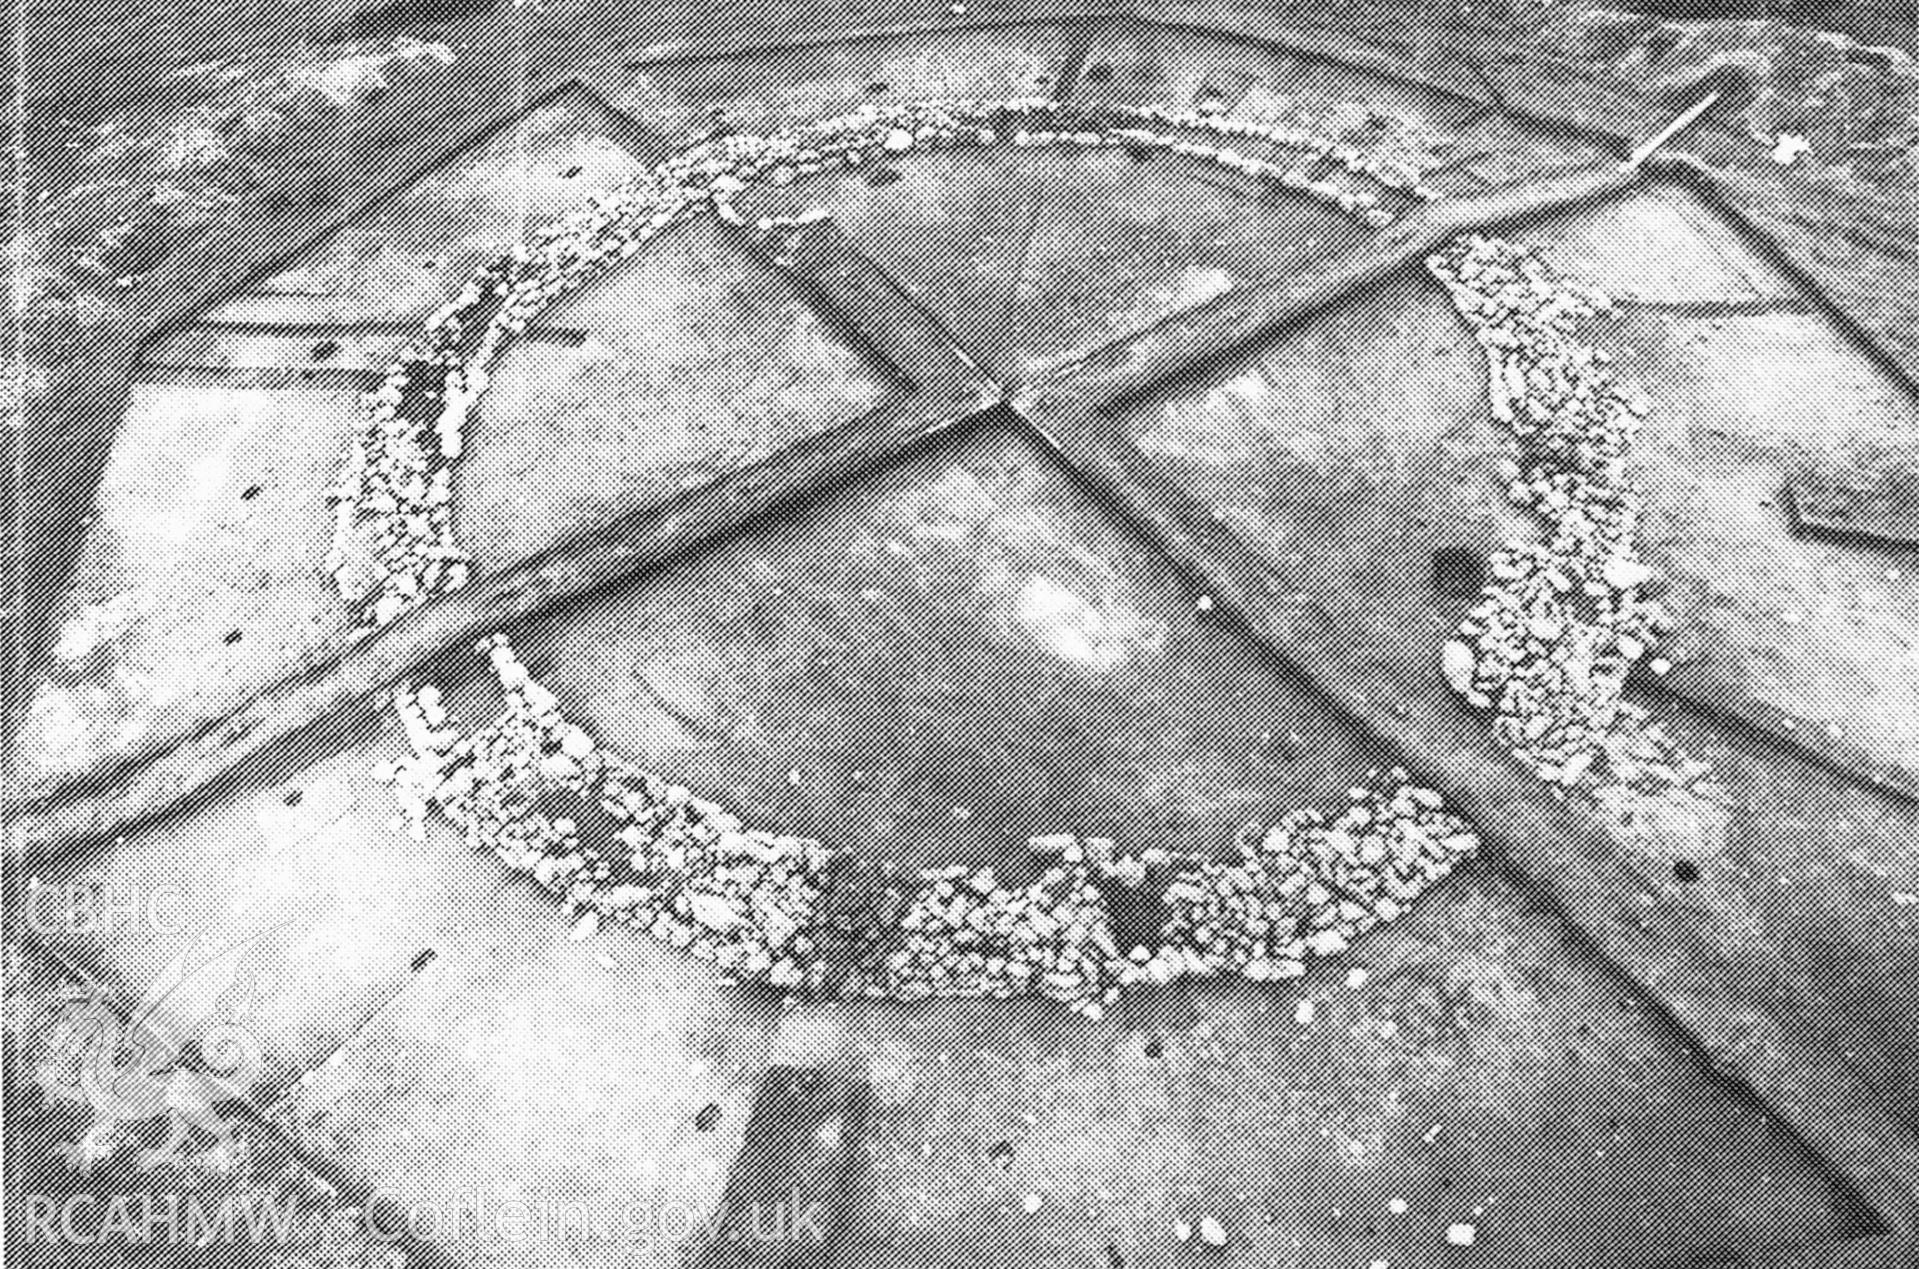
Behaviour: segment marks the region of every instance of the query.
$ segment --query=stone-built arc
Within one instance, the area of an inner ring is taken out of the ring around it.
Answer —
[[[1673,981],[1657,957],[1662,952],[1669,957],[1663,965],[1698,968],[1699,958],[1723,954],[1724,949],[1712,948],[1703,953],[1684,951],[1693,942],[1674,927],[1654,942],[1662,945],[1654,954],[1623,947],[1605,934],[1612,922],[1603,912],[1601,896],[1613,891],[1602,874],[1581,876],[1575,867],[1567,877],[1553,877],[1555,868],[1569,862],[1552,843],[1584,841],[1565,813],[1523,794],[1513,804],[1522,808],[1520,816],[1538,816],[1529,827],[1545,826],[1538,836],[1546,845],[1534,844],[1519,856],[1526,869],[1545,889],[1570,892],[1573,901],[1566,904],[1582,929],[1601,932],[1595,940],[1625,962],[1628,972],[1659,994],[1659,983]],[[1142,516],[1150,525],[1157,515],[1160,523],[1153,525],[1156,535],[1173,543],[1175,555],[1193,567],[1201,595],[1216,596],[1219,608],[1236,620],[1244,620],[1279,645],[1324,654],[1329,645],[1325,637],[1312,641],[1310,623],[1296,621],[1292,616],[1261,611],[1272,593],[1264,582],[1251,586],[1234,581],[1233,555],[1222,557],[1198,533],[1197,527],[1166,518],[1168,508],[1177,511],[1181,505],[1176,498],[1147,494],[1150,505]],[[1078,417],[1064,398],[1043,387],[1017,402],[1037,419],[1042,433],[1096,480],[1121,480],[1124,489],[1152,488],[1150,474],[1139,467],[1137,458],[1124,458],[1126,446],[1114,445],[1108,451],[1105,439],[1097,443],[1101,452],[1111,452],[1112,459],[1094,459],[1091,437],[1120,438],[1116,424],[1094,420],[1083,428],[1071,422]],[[1786,1035],[1774,1053],[1728,1050],[1728,1058],[1737,1070],[1761,1086],[1762,1094],[1771,1093],[1794,1125],[1831,1109],[1830,1101],[1822,1101],[1819,1090],[1767,1081],[1790,1080],[1798,1066],[1792,1058],[1791,1035]],[[893,438],[883,448],[890,448],[944,422],[955,413],[953,402],[977,400],[991,389],[963,370],[952,380],[962,388],[945,401],[895,408],[891,418],[869,426],[868,437],[877,434]],[[1494,790],[1511,791],[1519,787],[1494,778],[1486,765],[1475,766],[1463,759],[1434,757],[1437,768],[1428,763],[1415,763],[1422,772],[1444,770],[1448,778],[1438,782],[1444,785],[1459,783],[1473,791],[1473,798],[1482,809],[1501,805]],[[561,592],[573,591],[600,566],[599,578],[611,576],[624,565],[584,565],[561,556],[541,566],[550,569],[575,569],[573,578],[550,576],[543,582],[530,572],[511,577],[508,585],[527,588],[516,593],[533,597],[527,602],[537,602],[542,584]],[[1709,1048],[1719,1043],[1709,1037],[1721,1036],[1731,1042],[1731,1033],[1717,1031],[1723,1016],[1714,1013],[1715,1003],[1729,998],[1708,992],[1684,1000],[1678,1008],[1682,1020],[1695,1034],[1708,1037]],[[477,606],[458,618],[436,627],[428,620],[419,623],[408,637],[390,641],[389,648],[412,647],[422,651],[460,629],[459,622],[475,622],[485,616],[484,606]],[[869,463],[877,452],[871,448],[820,454],[817,445],[809,465],[794,464],[799,472],[810,475],[822,471],[842,471]],[[1359,688],[1371,698],[1359,707],[1369,724],[1386,732],[1402,728],[1391,703],[1367,687]],[[1422,731],[1408,727],[1397,742],[1403,748],[1435,755],[1444,752],[1446,729]],[[1343,698],[1351,689],[1344,677],[1345,669],[1336,658],[1308,666],[1309,672]],[[1213,305],[1212,313],[1246,322],[1249,335],[1269,313],[1232,312],[1234,305],[1243,303],[1243,297],[1229,295],[1223,303]],[[1878,1151],[1882,1163],[1896,1159],[1896,1154],[1885,1148],[1885,1139],[1854,1122],[1861,1142],[1876,1143],[1861,1148],[1867,1152]],[[1376,277],[1390,277],[1391,269],[1378,269],[1361,256],[1343,257],[1358,279],[1367,281],[1366,272],[1376,269]],[[802,259],[810,244],[831,240],[822,230],[803,231],[794,255]],[[377,653],[360,663],[375,666],[384,657],[388,670],[404,670],[406,657],[393,661],[394,653]],[[866,290],[868,298],[889,293],[896,297],[910,291],[907,285],[896,283]],[[361,670],[359,695],[379,686],[378,670],[370,678]],[[511,604],[516,591],[509,588],[491,592],[483,602],[499,604],[503,594]],[[746,486],[748,501],[765,496],[765,487],[756,493],[749,481],[739,481],[733,487]],[[626,557],[628,561],[649,557],[661,548],[657,545]],[[705,511],[721,524],[734,513],[723,509]],[[1161,351],[1171,346],[1172,333],[1162,329],[1158,333]],[[656,515],[650,522],[655,533],[664,531],[666,516]],[[1841,1164],[1850,1175],[1862,1165],[1856,1152],[1850,1164]],[[1478,809],[1475,813],[1484,824],[1498,818]],[[1096,356],[1076,371],[1083,374],[1098,361]],[[1528,827],[1509,830],[1513,837],[1528,834]],[[1141,346],[1151,356],[1153,335]],[[1070,367],[1063,373],[1068,384],[1077,369]],[[1817,1144],[1820,1134],[1801,1127]],[[1737,999],[1744,985],[1735,987],[1730,998]],[[1162,352],[1160,363],[1163,367],[1172,355]],[[628,524],[648,525],[649,521],[642,517]],[[1126,474],[1126,463],[1134,464],[1132,474]],[[968,361],[954,361],[953,366],[964,367]],[[883,332],[874,338],[882,342],[886,337]],[[676,541],[668,531],[666,542]],[[615,543],[615,551],[628,549]]]

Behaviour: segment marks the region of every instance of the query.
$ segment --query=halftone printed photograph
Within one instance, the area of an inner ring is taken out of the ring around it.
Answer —
[[[10,0],[4,38],[7,312],[0,373],[4,1262],[48,1269],[1919,1269],[1919,0],[566,0]]]

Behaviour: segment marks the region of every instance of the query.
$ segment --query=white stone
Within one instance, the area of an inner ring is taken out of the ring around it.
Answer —
[[[710,929],[722,931],[732,929],[741,923],[742,918],[736,909],[720,896],[708,894],[693,894],[686,900],[694,918]]]
[[[1326,929],[1315,933],[1307,941],[1310,948],[1317,956],[1331,956],[1347,950],[1350,945],[1349,937],[1339,929]]]
[[[1654,570],[1641,562],[1620,558],[1615,558],[1607,561],[1602,570],[1602,576],[1607,584],[1617,590],[1624,590],[1644,585],[1656,576]]]
[[[1448,640],[1441,648],[1441,668],[1447,680],[1455,691],[1463,695],[1472,692],[1477,662],[1473,649],[1461,640]]]

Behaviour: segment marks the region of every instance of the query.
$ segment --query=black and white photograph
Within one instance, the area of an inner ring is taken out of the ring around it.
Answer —
[[[7,317],[0,361],[0,918],[5,1264],[37,1269],[1919,1269],[1919,0],[655,0],[12,0],[4,22]]]

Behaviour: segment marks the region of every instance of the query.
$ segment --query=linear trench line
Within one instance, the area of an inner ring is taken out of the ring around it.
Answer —
[[[1229,620],[1243,621],[1248,636],[1421,782],[1436,790],[1486,837],[1488,855],[1549,904],[1624,980],[1633,984],[1718,1072],[1739,1081],[1835,1171],[1888,1231],[1904,1234],[1919,1181],[1919,1140],[1881,1107],[1879,1100],[1826,1046],[1800,1041],[1790,999],[1759,1006],[1771,1028],[1755,1049],[1745,1027],[1752,989],[1777,998],[1788,985],[1777,980],[1777,967],[1726,963],[1673,913],[1653,906],[1637,911],[1638,927],[1610,924],[1599,915],[1646,891],[1646,882],[1622,867],[1592,816],[1548,797],[1538,780],[1467,747],[1451,762],[1368,699],[1356,708],[1350,686],[1334,682],[1289,652],[1293,625],[1255,552],[1127,450],[1107,422],[1088,419],[1084,404],[1058,399],[1035,402],[1028,422],[1043,446],[1219,602]],[[1660,946],[1683,950],[1675,967],[1650,951]],[[1749,988],[1733,988],[1718,980],[1724,975],[1753,979]]]
[[[1862,1167],[1857,1150],[1836,1146],[1823,1113],[1844,1106],[1845,1102],[1813,1092],[1809,1095],[1822,1104],[1804,1113],[1795,1101],[1784,1105],[1784,1118],[1821,1147],[1816,1151],[1851,1181],[1889,1230],[1897,1234],[1910,1228],[1911,1196],[1881,1174],[1884,1167],[1891,1167],[1908,1188],[1919,1169],[1909,1133],[1881,1114],[1873,1134],[1899,1142],[1882,1158],[1868,1158]],[[1121,505],[1140,510],[1133,496],[1125,493],[1127,464],[1113,466],[1094,463],[1090,471],[1086,463],[1087,451],[1061,439],[1033,418],[1043,440],[1071,467],[1114,496]],[[1722,1052],[1696,1026],[1687,1023],[1692,1011],[1677,1005],[1658,989],[1659,975],[1635,972],[1615,955],[1606,958],[1652,996],[1704,1053]],[[1075,429],[1084,434],[1081,439],[1105,447],[1121,444],[1116,421],[1101,422],[1083,407],[1074,407],[1081,421]],[[1167,373],[1140,376],[1107,399],[1122,402],[1147,392],[1191,369],[1177,364]],[[1560,886],[1544,880],[1544,887],[1570,919],[1600,947],[1615,946],[1572,915],[1584,906],[1572,901]],[[1188,558],[1200,578],[1215,576],[1219,561],[1194,540],[1186,539],[1175,555]],[[1774,1086],[1760,1073],[1735,1062],[1734,1067],[1762,1101],[1778,1111],[1782,1109],[1782,1097],[1767,1094]],[[1167,525],[1148,512],[1143,519],[1155,538],[1165,544]],[[1322,684],[1327,696],[1352,717],[1350,705],[1334,686]],[[1258,585],[1246,592],[1249,603],[1268,604],[1273,597],[1260,595]],[[1358,290],[1361,279],[1350,279],[1342,294],[1351,294]],[[1789,1036],[1793,1016],[1789,1008],[1780,1036]],[[1298,670],[1311,680],[1319,677],[1303,666]],[[1407,763],[1416,772],[1424,765],[1415,761]],[[1868,1101],[1853,1103],[1854,1110],[1862,1110]],[[1282,658],[1289,661],[1282,648],[1272,647]],[[1211,353],[1201,353],[1200,361],[1211,361]],[[1521,857],[1506,852],[1515,866]],[[1043,405],[1043,401],[1028,400],[1026,406]],[[1450,782],[1438,780],[1437,787],[1447,788]],[[1271,647],[1270,638],[1261,639]]]
[[[1099,417],[1110,416],[1126,406],[1168,392],[1283,328],[1294,327],[1337,308],[1409,268],[1453,238],[1476,227],[1509,227],[1627,194],[1642,179],[1673,179],[1657,154],[1635,173],[1593,169],[1590,187],[1541,192],[1530,202],[1507,192],[1437,204],[1397,229],[1411,238],[1385,258],[1356,251],[1334,260],[1335,273],[1319,278],[1278,280],[1273,287],[1231,292],[1194,309],[1171,315],[1144,331],[1096,349],[1015,395],[1028,402],[1038,393],[1064,393],[1096,402]],[[1789,751],[1864,788],[1909,801],[1919,800],[1919,774],[1857,748],[1820,739],[1816,725],[1786,727],[1768,722],[1766,709],[1745,697],[1685,689],[1686,677],[1669,684],[1641,673],[1636,681],[1680,697],[1748,736]],[[1145,363],[1103,370],[1155,336],[1172,346]],[[1885,355],[1856,323],[1846,329],[1878,366]],[[1808,289],[1812,311],[1828,311],[1833,305],[1808,279],[1793,278]]]
[[[837,228],[826,221],[798,226],[787,241],[790,252],[776,254],[765,239],[722,224],[741,248],[787,275],[822,315],[883,366],[936,415],[968,416],[990,406],[1000,395],[932,315],[913,302],[901,286],[853,248]],[[137,752],[19,803],[28,813],[88,795],[115,779],[177,752],[181,746],[226,734],[235,738],[258,724],[244,721],[253,701],[217,718],[206,720],[183,734],[158,740]],[[536,572],[551,556],[605,552],[605,529],[594,527],[495,578],[494,589],[511,588],[514,577]],[[262,696],[293,683],[312,685],[350,660],[359,644],[346,643],[324,651]],[[670,501],[669,506],[694,521],[733,494],[710,483]],[[721,478],[751,489],[755,484],[781,487],[785,450],[753,468]],[[795,445],[791,465],[803,469],[824,438],[810,438]],[[904,323],[875,323],[871,312],[888,305],[908,316]],[[834,477],[829,472],[816,474],[805,488],[775,493],[775,497],[803,496]],[[662,561],[639,556],[627,566],[630,572]],[[856,420],[823,436],[857,432],[863,422]],[[699,539],[682,536],[676,550],[696,545]],[[884,462],[889,455],[883,446],[873,460]]]
[[[653,569],[815,489],[855,478],[974,413],[975,401],[936,402],[908,396],[675,500],[626,513],[549,551],[402,618],[371,637],[297,671],[235,711],[196,728],[192,735],[62,784],[44,797],[8,806],[8,859],[17,866],[39,866],[98,841],[126,834],[285,767],[308,736],[375,718],[380,694],[424,664],[482,633],[523,620],[649,569]]]
[[[376,1187],[349,1173],[343,1164],[306,1146],[287,1128],[279,1100],[263,1105],[251,1089],[239,1089],[208,1075],[226,1095],[215,1106],[230,1119],[265,1138],[346,1205],[358,1206],[363,1210],[380,1195]],[[12,928],[8,935],[25,957],[55,971],[69,981],[82,986],[110,1008],[123,1024],[136,1023],[141,1015],[133,994],[65,957],[30,928]],[[402,1227],[385,1232],[385,1240],[405,1253],[405,1263],[427,1269],[457,1269],[458,1265],[441,1247],[416,1235],[412,1230]],[[165,1043],[169,1038],[154,1032],[155,1038]]]
[[[1053,113],[1059,109],[1056,104],[1045,110],[1038,110],[1031,106],[1015,102],[1002,106],[991,108],[986,117],[996,117],[995,112],[1009,114],[1015,122],[1028,113],[1038,113],[1044,120],[1051,120]],[[179,742],[164,740],[155,742],[140,754],[130,756],[126,759],[114,764],[116,768],[123,769],[136,764],[143,758],[161,750],[165,746]],[[1199,128],[1204,131],[1204,118],[1196,115],[1191,119],[1184,118],[1178,111],[1166,117],[1167,125],[1177,128]],[[1389,179],[1385,172],[1376,171],[1371,162],[1367,160],[1365,170],[1368,174],[1374,175],[1383,188],[1394,188],[1391,181],[1410,181],[1417,180],[1415,176],[1400,174]],[[44,803],[54,801],[59,795],[59,789],[51,794],[25,801],[25,805],[31,808]],[[1137,117],[1142,120],[1149,120],[1158,117],[1149,112],[1122,112],[1118,117],[1123,120]],[[1342,192],[1339,196],[1342,205],[1347,210],[1358,214],[1354,207],[1346,204],[1347,195]],[[309,677],[318,672],[324,661],[307,668],[305,674]],[[1074,125],[1074,117],[1070,115],[1059,122],[1069,127]],[[1333,196],[1314,187],[1312,191],[1316,196],[1329,198]],[[204,736],[206,732],[220,726],[217,722],[209,727],[202,729],[200,735]],[[956,355],[963,364],[966,360],[964,354],[960,353]],[[982,141],[990,134],[982,132]],[[1317,144],[1328,145],[1333,143],[1321,141]],[[1348,158],[1348,165],[1357,160]],[[1079,123],[1079,127],[1086,127],[1086,123]],[[1362,161],[1365,156],[1361,153],[1359,157]],[[635,244],[630,241],[627,245],[631,247]],[[957,125],[962,131],[965,125]],[[494,329],[489,326],[489,333]],[[1368,212],[1369,216],[1376,213]]]
[[[585,65],[556,77],[524,99],[524,106],[500,110],[454,143],[395,175],[379,188],[324,220],[310,235],[277,252],[270,252],[216,286],[192,285],[167,289],[180,295],[178,302],[138,322],[131,333],[134,359],[109,376],[114,385],[100,391],[121,403],[138,358],[152,342],[175,330],[191,327],[193,316],[284,269],[292,261],[428,175],[449,158],[508,130],[530,109],[560,100],[572,92],[582,93],[616,115]],[[1026,14],[982,23],[960,24],[920,23],[822,35],[818,40],[786,41],[795,48],[947,31],[1104,22],[1136,15],[1129,5],[1096,10],[1068,9],[1053,15]],[[39,666],[47,651],[42,647],[35,656],[25,647],[14,649],[21,679]],[[739,56],[756,46],[750,43],[732,50],[716,49],[698,54],[696,60],[713,60]],[[631,68],[676,60],[672,55],[633,60]],[[1377,69],[1332,59],[1337,64],[1374,73]],[[265,235],[241,235],[240,241],[266,242]],[[1427,84],[1434,91],[1457,93],[1443,85]],[[1222,29],[1221,38],[1249,38]],[[88,393],[88,400],[98,404],[99,393]],[[12,711],[8,711],[8,729],[11,733]]]
[[[1688,155],[1664,153],[1650,157],[1645,167],[1697,193],[1707,206],[1747,241],[1766,262],[1779,270],[1813,305],[1820,314],[1834,323],[1877,368],[1895,382],[1912,402],[1919,403],[1919,379],[1898,355],[1887,348],[1879,335],[1859,322],[1795,258],[1795,254],[1775,235],[1752,219],[1740,204],[1740,200],[1714,170]]]

